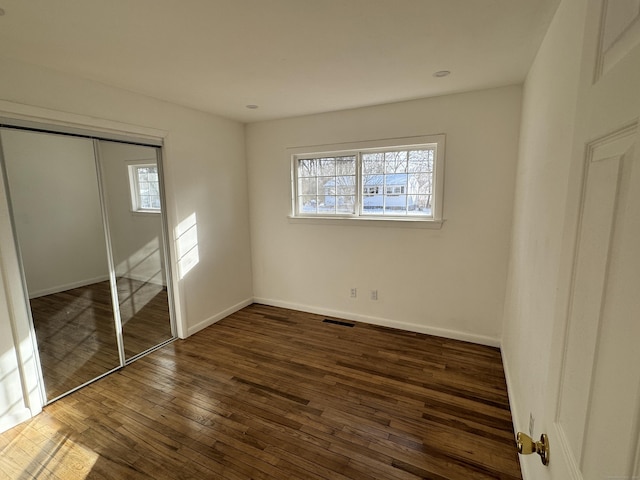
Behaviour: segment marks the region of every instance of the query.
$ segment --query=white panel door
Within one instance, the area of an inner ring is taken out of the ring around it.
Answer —
[[[571,190],[566,227],[567,241],[563,276],[566,280],[564,301],[560,313],[560,324],[550,379],[557,380],[548,390],[548,423],[554,426],[550,432],[551,460],[548,469],[535,469],[536,477],[562,480],[640,480],[640,170],[640,44],[637,32],[640,25],[640,2],[636,0],[591,0],[586,22],[582,86],[578,104],[576,150],[573,173],[580,186]]]
[[[585,480],[621,480],[640,475],[636,468],[640,401],[640,161],[637,125],[615,134],[604,138],[588,147],[576,246],[565,342],[563,348],[559,390],[557,395],[555,420],[561,444],[574,468]]]

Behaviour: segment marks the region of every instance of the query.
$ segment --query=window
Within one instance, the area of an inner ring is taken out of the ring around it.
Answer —
[[[161,210],[160,191],[157,164],[137,164],[129,165],[129,175],[131,191],[132,212],[144,212],[159,213]]]
[[[320,217],[368,219],[400,219],[438,222],[442,220],[442,179],[444,156],[444,135],[420,138],[432,140],[426,143],[354,149],[330,152],[294,154],[292,164],[293,194],[293,217],[307,218]]]

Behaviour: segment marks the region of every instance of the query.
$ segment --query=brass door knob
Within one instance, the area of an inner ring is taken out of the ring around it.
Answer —
[[[545,466],[549,464],[549,442],[548,437],[545,433],[541,435],[540,441],[534,442],[532,438],[521,432],[517,432],[517,445],[518,453],[525,455],[536,453],[540,455],[542,462]]]

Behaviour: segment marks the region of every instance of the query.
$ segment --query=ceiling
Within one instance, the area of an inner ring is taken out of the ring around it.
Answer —
[[[0,0],[5,15],[0,16],[0,56],[35,64],[241,121],[250,122],[400,101],[518,83],[522,82],[560,0],[55,0]],[[451,75],[437,79],[432,73],[442,70],[452,71]],[[246,109],[247,104],[259,105],[258,109]]]

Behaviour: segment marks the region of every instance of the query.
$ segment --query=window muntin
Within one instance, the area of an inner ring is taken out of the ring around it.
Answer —
[[[159,213],[161,210],[160,189],[157,164],[139,164],[129,165],[129,175],[131,190],[131,195],[132,211],[137,212],[144,212]]]
[[[438,204],[436,188],[439,162],[444,160],[438,156],[438,142],[408,147],[376,149],[364,149],[337,154],[293,155],[294,193],[294,216],[305,217],[320,217],[407,218],[432,221],[441,219],[441,208]]]

